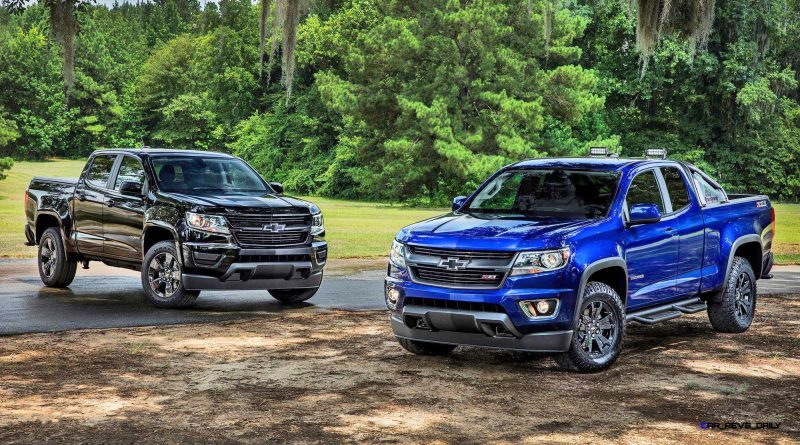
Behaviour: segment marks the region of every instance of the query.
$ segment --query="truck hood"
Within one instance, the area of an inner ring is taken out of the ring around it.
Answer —
[[[288,196],[269,194],[260,196],[244,195],[235,195],[201,196],[188,194],[170,193],[167,195],[176,200],[191,206],[197,211],[219,210],[223,211],[228,210],[259,209],[257,210],[274,209],[272,210],[292,208],[308,209],[313,205],[306,201]]]
[[[564,246],[567,236],[578,229],[598,222],[597,220],[562,218],[511,219],[480,215],[458,214],[450,213],[411,225],[401,230],[396,237],[401,242],[427,246],[453,249],[510,250],[514,251],[558,248]]]

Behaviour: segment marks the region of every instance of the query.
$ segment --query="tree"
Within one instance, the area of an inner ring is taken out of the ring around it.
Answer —
[[[49,11],[50,24],[53,35],[60,45],[63,62],[63,77],[65,93],[67,100],[66,105],[69,106],[69,98],[74,86],[75,78],[74,70],[75,66],[75,40],[79,26],[75,15],[76,9],[85,4],[93,2],[93,0],[44,0],[43,2]],[[30,4],[24,0],[0,0],[1,5],[13,11],[20,11]]]
[[[5,158],[0,158],[0,180],[4,180],[7,176],[5,172],[5,171],[10,169],[13,165],[13,159],[9,157],[3,157]]]
[[[271,83],[271,71],[273,67],[273,60],[280,48],[282,52],[282,68],[281,83],[286,89],[286,96],[285,101],[287,106],[292,95],[295,66],[295,51],[297,43],[297,31],[301,15],[309,9],[312,4],[312,0],[276,0],[275,4],[272,34],[270,38],[271,44],[271,49],[269,54],[267,70],[267,83]],[[268,29],[267,25],[271,4],[270,0],[260,0],[259,29],[259,79],[262,74]]]

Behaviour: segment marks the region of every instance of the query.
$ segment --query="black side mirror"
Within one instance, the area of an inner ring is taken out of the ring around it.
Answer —
[[[284,192],[284,188],[282,184],[278,182],[269,182],[270,187],[278,194],[283,194]]]
[[[134,181],[124,181],[121,185],[119,190],[122,195],[136,197],[142,197],[143,193],[143,186],[141,183]]]
[[[466,196],[458,196],[453,199],[452,206],[452,211],[456,211],[460,209],[463,205],[467,198]]]

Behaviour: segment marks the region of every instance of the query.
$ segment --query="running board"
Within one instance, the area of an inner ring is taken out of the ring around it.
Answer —
[[[691,314],[699,312],[706,309],[706,303],[699,298],[695,297],[688,299],[679,301],[651,308],[636,311],[626,315],[626,321],[631,322],[637,322],[650,325],[661,322],[674,319],[679,317],[683,314]]]

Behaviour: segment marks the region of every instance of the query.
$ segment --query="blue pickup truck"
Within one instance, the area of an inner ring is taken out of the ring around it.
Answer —
[[[719,184],[693,165],[659,158],[627,159],[604,156],[598,157],[529,160],[506,166],[487,179],[472,195],[453,199],[452,212],[400,229],[391,248],[384,293],[394,333],[402,347],[419,355],[442,355],[461,345],[553,353],[558,364],[571,371],[590,372],[609,368],[619,356],[627,322],[651,324],[706,310],[715,331],[740,334],[751,326],[756,304],[756,280],[770,277],[775,218],[768,196],[727,194]]]

